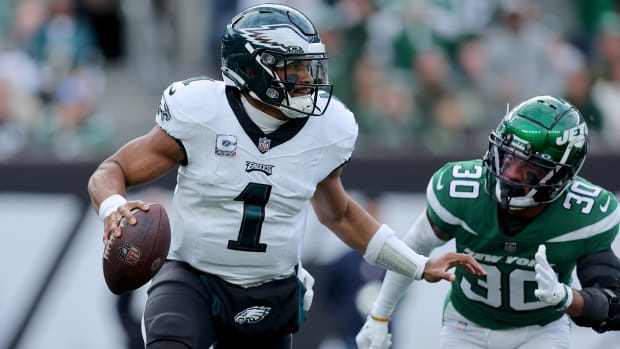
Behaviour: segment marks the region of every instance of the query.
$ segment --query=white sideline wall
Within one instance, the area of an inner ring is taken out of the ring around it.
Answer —
[[[103,247],[101,236],[102,223],[92,209],[80,229],[75,241],[35,315],[17,349],[64,349],[81,348],[98,349],[123,348],[123,336],[116,317],[114,297],[106,288],[101,269],[101,255]],[[81,210],[76,199],[67,195],[44,194],[0,193],[0,220],[2,224],[2,243],[0,247],[0,348],[5,347],[41,281],[40,273],[47,270],[77,215]],[[444,282],[433,284],[418,282],[412,286],[395,314],[393,349],[420,348],[430,349],[437,348],[443,299],[449,285]],[[379,201],[380,218],[402,234],[423,209],[424,199],[422,194],[394,194],[383,195]],[[348,248],[330,234],[321,234],[326,239],[307,239],[303,257],[321,263],[334,258]],[[598,335],[592,330],[574,327],[571,338],[571,349],[614,348],[620,341],[620,332]],[[145,292],[143,287],[139,291],[134,310],[139,313]],[[326,229],[317,223],[315,216],[310,218],[309,229]],[[449,244],[433,252],[433,255],[453,249],[453,244]],[[620,254],[620,238],[614,244],[615,253]],[[364,197],[352,194],[362,202]]]

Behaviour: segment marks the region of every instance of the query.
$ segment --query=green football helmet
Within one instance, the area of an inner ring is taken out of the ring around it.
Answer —
[[[577,109],[564,100],[549,96],[537,96],[523,102],[507,113],[498,126],[489,136],[489,148],[484,157],[484,162],[487,169],[487,192],[499,202],[504,210],[510,209],[515,210],[531,207],[550,202],[558,198],[570,185],[581,168],[587,155],[588,139],[588,130],[585,120]],[[537,171],[546,174],[541,178],[528,178],[527,183],[517,183],[503,175],[503,166],[507,157],[520,159],[543,171]]]
[[[327,54],[325,48],[313,23],[304,15],[295,9],[283,5],[265,4],[251,7],[235,16],[225,30],[222,37],[222,70],[224,81],[229,85],[235,86],[255,99],[279,109],[287,116],[293,118],[323,115],[332,97],[333,84],[328,81],[327,70]],[[313,82],[302,81],[299,74],[289,71],[289,67],[304,67]],[[285,71],[283,78],[276,73],[276,69]],[[318,105],[319,98],[326,98]],[[292,93],[295,91],[303,91],[303,93]]]

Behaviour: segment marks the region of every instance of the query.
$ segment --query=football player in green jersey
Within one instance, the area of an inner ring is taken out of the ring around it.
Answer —
[[[577,175],[586,158],[588,143],[588,130],[583,117],[577,109],[563,100],[548,96],[538,96],[525,101],[510,111],[490,135],[488,150],[483,159],[448,163],[434,173],[428,185],[426,210],[412,226],[405,237],[405,242],[416,252],[426,255],[450,239],[455,239],[456,250],[474,256],[487,272],[485,276],[469,275],[458,270],[445,303],[441,333],[440,348],[511,348],[530,349],[569,348],[570,318],[579,325],[591,327],[600,332],[620,328],[620,264],[610,246],[618,232],[620,213],[617,199],[613,194]],[[388,271],[373,308],[356,339],[359,348],[388,348],[390,340],[388,325],[390,316],[412,280]],[[570,287],[575,267],[582,289],[577,290]]]

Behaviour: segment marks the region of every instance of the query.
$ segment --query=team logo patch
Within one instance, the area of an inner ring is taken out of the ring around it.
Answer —
[[[271,140],[265,137],[261,137],[258,142],[258,150],[262,153],[263,153],[267,152],[270,148],[270,146]]]
[[[516,252],[517,250],[517,243],[515,242],[505,242],[504,245],[504,250],[507,252]]]
[[[123,262],[132,266],[136,264],[140,260],[141,256],[141,249],[127,241],[125,241],[124,245],[119,249],[119,253],[118,258]]]
[[[171,119],[169,108],[165,100],[166,99],[162,99],[159,106],[157,114],[158,116],[162,122],[167,121]]]
[[[274,166],[275,165],[271,165],[261,164],[249,161],[246,161],[246,166],[245,170],[246,172],[259,171],[264,173],[269,176],[272,175],[272,170]]]
[[[261,321],[266,318],[270,311],[272,307],[260,306],[254,306],[245,309],[235,315],[234,319],[235,323],[240,324],[252,324]]]
[[[462,331],[467,329],[468,323],[463,321],[459,321],[461,320],[457,321],[456,328],[457,329]]]
[[[237,145],[237,137],[234,135],[230,135],[218,134],[216,137],[215,154],[221,156],[232,157],[236,155]]]

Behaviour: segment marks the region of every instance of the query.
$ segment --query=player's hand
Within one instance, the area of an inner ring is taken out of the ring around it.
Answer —
[[[355,338],[358,349],[388,349],[392,343],[391,339],[392,335],[388,332],[388,321],[380,321],[376,320],[369,314],[366,321]]]
[[[535,278],[539,287],[534,292],[535,296],[541,301],[562,311],[569,307],[572,302],[572,289],[568,286],[559,282],[556,274],[547,261],[545,245],[540,244],[535,257],[536,262],[535,269],[536,273]]]
[[[121,236],[121,231],[119,225],[122,218],[125,217],[128,223],[132,225],[136,224],[136,218],[131,212],[133,209],[138,208],[144,211],[148,211],[150,205],[140,200],[135,200],[131,201],[128,201],[118,207],[104,218],[104,227],[103,242],[105,246],[110,238],[117,238]]]
[[[306,289],[303,299],[303,309],[308,312],[312,304],[314,294],[313,287],[315,280],[309,272],[302,267],[298,269],[297,277],[302,283]]]
[[[469,273],[477,275],[486,275],[485,271],[473,257],[467,254],[449,252],[437,258],[429,259],[426,264],[422,275],[423,279],[429,282],[436,282],[443,279],[451,282],[455,280],[455,275],[446,271],[449,269],[456,266],[463,266]]]

